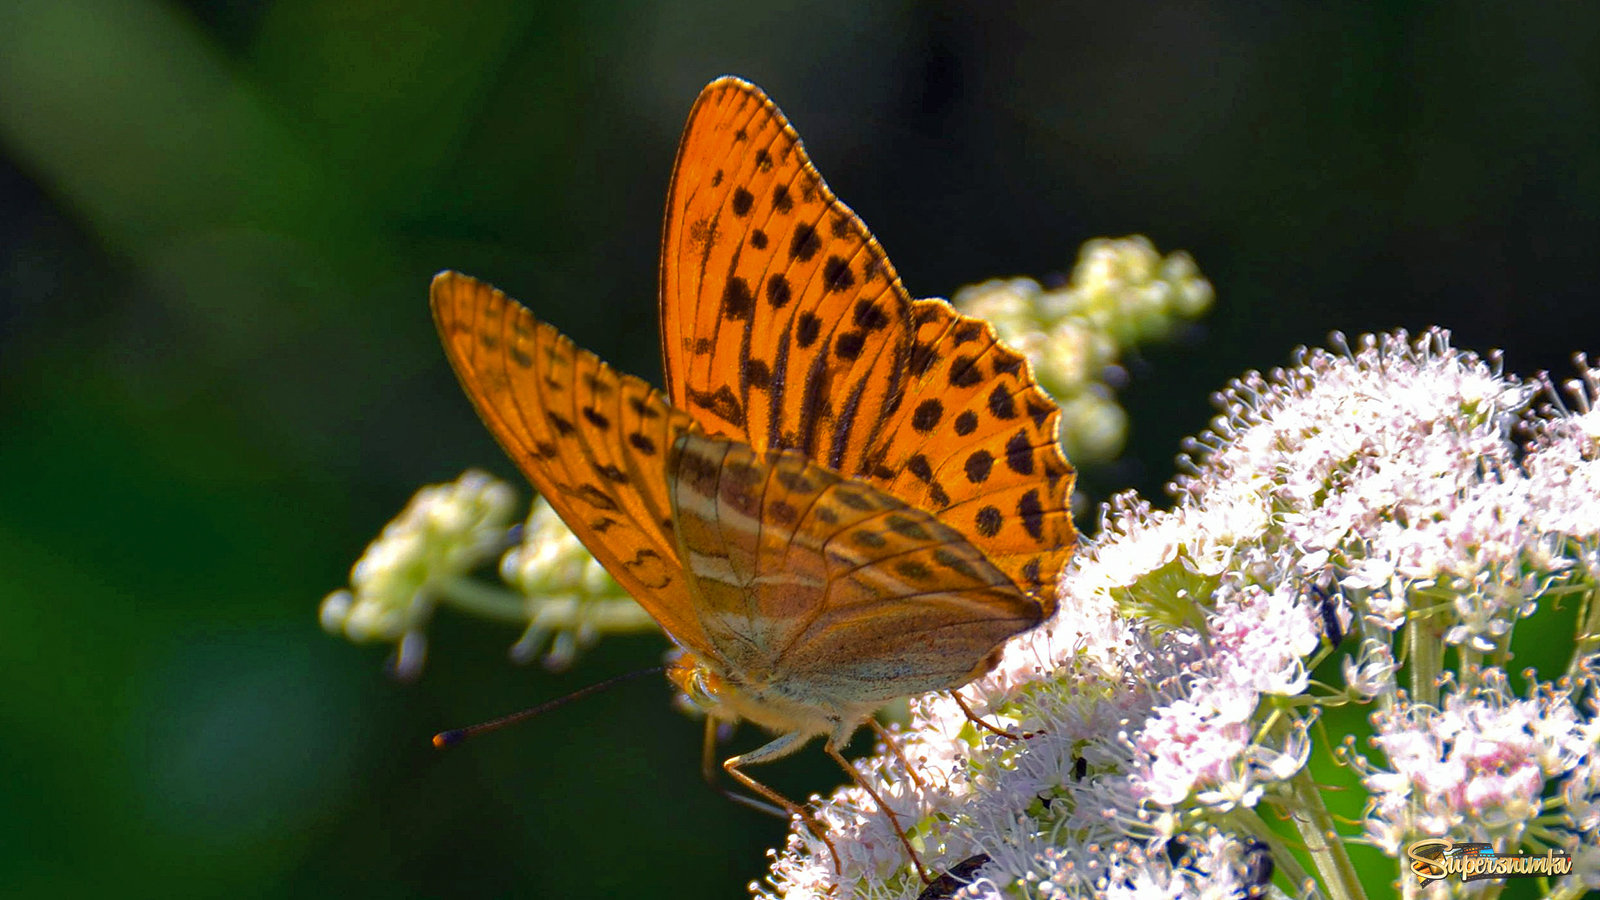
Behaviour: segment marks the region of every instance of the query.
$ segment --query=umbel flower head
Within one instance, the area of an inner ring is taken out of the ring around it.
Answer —
[[[351,570],[351,589],[334,591],[324,599],[319,612],[324,629],[343,634],[356,642],[377,641],[397,643],[392,668],[404,678],[419,671],[425,656],[425,629],[443,588],[502,550],[513,513],[514,496],[508,486],[479,471],[467,471],[455,483],[430,486],[419,491],[401,514],[384,528]]]
[[[391,666],[400,678],[415,677],[425,660],[425,629],[438,605],[449,605],[485,618],[521,625],[525,631],[509,652],[515,662],[526,662],[541,655],[547,667],[558,669],[568,665],[581,647],[593,642],[602,631],[618,632],[654,629],[654,621],[620,588],[542,500],[535,501],[525,526],[512,528],[515,495],[510,486],[481,472],[469,470],[454,482],[424,487],[368,547],[351,571],[351,588],[332,592],[323,601],[319,615],[325,629],[358,642],[387,642],[397,644]],[[504,582],[515,590],[484,584],[467,576],[503,552],[500,567]]]
[[[912,833],[926,864],[944,871],[967,861],[964,897],[1254,897],[1273,891],[1294,895],[1365,896],[1347,848],[1370,844],[1396,860],[1379,885],[1415,895],[1424,890],[1402,867],[1404,847],[1427,836],[1489,843],[1497,854],[1566,852],[1574,871],[1546,883],[1551,896],[1576,897],[1600,885],[1600,726],[1596,719],[1600,606],[1593,595],[1600,568],[1600,370],[1585,368],[1562,404],[1554,391],[1501,374],[1497,363],[1452,348],[1442,330],[1413,339],[1403,332],[1362,339],[1354,349],[1302,351],[1287,370],[1243,376],[1220,396],[1221,414],[1196,441],[1168,511],[1128,494],[1106,505],[1098,537],[1061,574],[1058,617],[1012,642],[994,672],[963,690],[981,712],[1028,739],[1008,739],[977,730],[948,697],[921,698],[895,747],[857,763]],[[852,787],[820,802],[844,871],[805,829],[796,827],[758,894],[787,897],[911,898],[923,891],[881,811]],[[1360,822],[1335,820],[1307,763],[1315,754],[1351,767],[1368,795]],[[1329,735],[1323,714],[1347,704],[1368,712],[1370,736]],[[1516,671],[1513,649],[1535,642],[1561,649],[1552,671]],[[1484,888],[1446,879],[1425,888],[1429,896],[1459,895]]]

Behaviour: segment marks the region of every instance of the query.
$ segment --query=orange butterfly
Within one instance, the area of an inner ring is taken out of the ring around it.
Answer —
[[[993,667],[1005,640],[1042,622],[1055,608],[1046,586],[1077,541],[1068,506],[1074,475],[1056,440],[1058,409],[1036,386],[1025,358],[999,343],[988,323],[961,316],[942,300],[911,300],[878,243],[812,167],[791,125],[758,87],[729,76],[705,87],[690,114],[671,181],[663,239],[659,301],[667,395],[601,362],[495,289],[453,272],[436,276],[430,297],[447,354],[481,417],[519,467],[600,562],[682,648],[668,676],[717,720],[751,719],[780,735],[765,746],[722,763],[731,777],[793,814],[807,814],[740,770],[794,752],[813,736],[827,735],[826,751],[852,772],[838,751],[876,708],[902,696],[960,687]]]

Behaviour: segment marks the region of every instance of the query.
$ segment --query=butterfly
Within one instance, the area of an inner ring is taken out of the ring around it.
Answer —
[[[1056,442],[1058,409],[1038,387],[1023,356],[1001,344],[988,323],[960,315],[943,300],[912,300],[876,239],[824,183],[785,117],[758,87],[727,76],[705,87],[691,111],[671,178],[661,252],[659,301],[666,390],[615,370],[493,287],[450,271],[432,282],[431,305],[447,355],[480,416],[520,469],[600,562],[681,648],[667,675],[714,720],[749,720],[777,734],[770,743],[722,763],[732,778],[793,814],[804,812],[741,770],[792,753],[815,736],[854,775],[838,751],[874,710],[899,697],[960,687],[994,667],[1004,641],[1046,620],[1056,606],[1047,586],[1077,541],[1068,506],[1075,473]]]

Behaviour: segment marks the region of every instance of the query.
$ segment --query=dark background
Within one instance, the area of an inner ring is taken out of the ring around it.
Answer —
[[[1193,254],[1217,288],[1217,307],[1194,341],[1144,354],[1128,392],[1133,460],[1116,481],[1158,495],[1181,437],[1205,426],[1208,394],[1245,369],[1272,367],[1329,332],[1448,325],[1462,347],[1505,347],[1508,370],[1570,372],[1569,354],[1596,346],[1600,184],[1600,6],[1575,4],[1081,3],[689,3],[155,2],[9,2],[0,13],[0,618],[0,863],[5,891],[54,896],[739,896],[783,826],[721,799],[698,779],[698,724],[669,709],[665,685],[639,681],[446,754],[426,745],[432,731],[488,717],[659,660],[661,638],[611,639],[562,677],[505,663],[510,630],[447,615],[433,628],[433,655],[419,684],[388,681],[380,647],[354,647],[319,630],[315,606],[414,488],[476,466],[514,475],[454,384],[425,309],[427,278],[449,266],[497,283],[620,368],[658,378],[654,284],[661,207],[678,132],[699,87],[724,72],[759,82],[790,115],[830,184],[871,224],[914,294],[940,295],[989,276],[1063,272],[1085,238],[1139,232]],[[840,781],[819,751],[769,774],[793,795]]]

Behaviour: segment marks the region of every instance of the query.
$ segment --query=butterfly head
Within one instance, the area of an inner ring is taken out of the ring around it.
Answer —
[[[712,718],[727,720],[737,717],[725,707],[725,700],[730,688],[724,679],[692,653],[681,648],[676,648],[670,653],[666,666],[666,673],[669,680],[695,709]]]
[[[854,702],[807,691],[803,682],[779,681],[760,683],[741,678],[739,673],[719,667],[687,650],[678,647],[670,654],[666,667],[666,676],[696,710],[717,721],[729,723],[749,721],[778,733],[829,734],[844,725],[855,726],[882,704],[878,701]]]

